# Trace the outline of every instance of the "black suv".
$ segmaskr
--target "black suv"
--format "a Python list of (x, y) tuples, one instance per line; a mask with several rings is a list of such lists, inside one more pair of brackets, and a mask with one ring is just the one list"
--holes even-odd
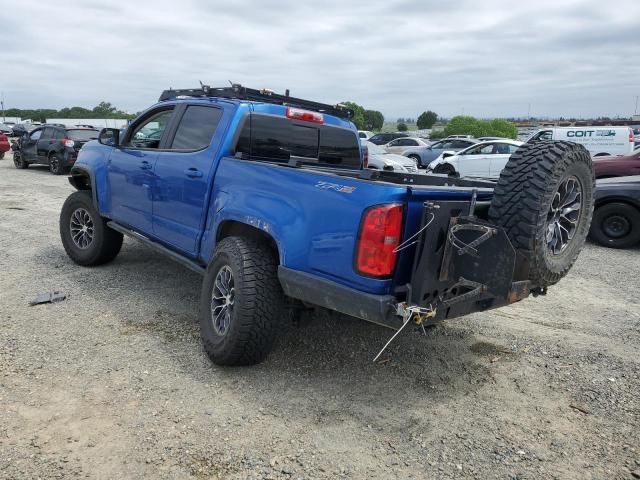
[(48, 165), (51, 173), (58, 175), (65, 173), (75, 162), (80, 148), (88, 141), (98, 138), (99, 131), (95, 129), (81, 128), (67, 128), (55, 125), (44, 125), (23, 135), (14, 149), (14, 163), (17, 168), (22, 169), (26, 168), (31, 164), (41, 164)]
[(367, 140), (377, 145), (382, 145), (386, 144), (395, 139), (404, 137), (408, 137), (409, 135), (405, 133), (378, 133)]

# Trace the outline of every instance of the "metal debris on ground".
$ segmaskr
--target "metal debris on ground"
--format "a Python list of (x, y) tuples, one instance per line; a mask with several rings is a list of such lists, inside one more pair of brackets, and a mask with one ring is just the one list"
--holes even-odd
[(62, 301), (66, 299), (66, 294), (58, 292), (51, 292), (47, 293), (41, 293), (36, 295), (36, 297), (28, 304), (31, 306), (48, 303), (52, 303)]

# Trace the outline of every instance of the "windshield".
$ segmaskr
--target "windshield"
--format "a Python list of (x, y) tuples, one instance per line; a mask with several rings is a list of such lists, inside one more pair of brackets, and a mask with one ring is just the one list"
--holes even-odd
[(82, 129), (76, 130), (67, 130), (67, 135), (71, 140), (80, 141), (87, 141), (98, 138), (98, 130)]
[(370, 154), (376, 155), (380, 155), (387, 154), (386, 150), (379, 146), (371, 142), (366, 142), (366, 145)]

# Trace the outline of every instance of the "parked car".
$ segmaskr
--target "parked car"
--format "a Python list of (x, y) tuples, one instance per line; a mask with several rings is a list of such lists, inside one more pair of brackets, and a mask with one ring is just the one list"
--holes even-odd
[(491, 141), (496, 140), (511, 140), (510, 138), (502, 137), (496, 137), (489, 136), (485, 137), (478, 137), (477, 140), (481, 142)]
[(595, 201), (595, 209), (590, 230), (590, 237), (598, 243), (604, 246), (614, 248), (626, 248), (634, 246), (640, 243), (640, 176), (634, 176), (604, 179), (597, 181), (594, 197)]
[(4, 133), (0, 133), (0, 159), (3, 159), (6, 152), (7, 152), (12, 149), (11, 148), (8, 137)]
[(593, 163), (594, 171), (597, 179), (604, 178), (625, 176), (640, 175), (640, 149), (633, 151), (633, 154), (622, 156), (603, 156), (594, 158)]
[(410, 147), (402, 153), (403, 155), (413, 159), (418, 163), (419, 167), (425, 168), (445, 151), (458, 151), (478, 143), (478, 141), (474, 139), (443, 139), (428, 146), (418, 147)]
[[(83, 146), (71, 173), (70, 183), (77, 189), (63, 203), (59, 222), (62, 245), (73, 262), (86, 266), (104, 264), (116, 258), (126, 234), (203, 275), (199, 320), (204, 349), (213, 362), (224, 365), (246, 365), (263, 361), (281, 331), (281, 321), (308, 305), (324, 307), (398, 330), (410, 322), (421, 325), (503, 306), (546, 291), (569, 271), (583, 246), (591, 219), (593, 178), (590, 155), (582, 146), (565, 143), (547, 152), (534, 143), (505, 167), (519, 174), (504, 178), (498, 190), (491, 182), (419, 175), (407, 177), (390, 172), (363, 171), (363, 153), (349, 109), (237, 86), (163, 91), (159, 102), (138, 116), (120, 138), (119, 129), (102, 129), (98, 141)], [(555, 201), (570, 202), (576, 219), (566, 230), (556, 229)], [(132, 139), (150, 123), (164, 130), (157, 145), (140, 147)], [(580, 188), (580, 198), (567, 197), (569, 181), (572, 188)], [(534, 177), (540, 181), (523, 184), (517, 179)]]
[(367, 140), (373, 136), (374, 136), (374, 133), (370, 131), (359, 130), (358, 133), (359, 138), (362, 139)]
[(422, 147), (429, 146), (429, 143), (423, 140), (416, 137), (402, 137), (391, 141), (383, 146), (383, 147), (388, 153), (401, 154), (409, 148), (416, 147)]
[(502, 140), (478, 143), (458, 152), (445, 152), (428, 166), (426, 170), (438, 174), (456, 175), (466, 177), (478, 177), (492, 179), (497, 179), (510, 158), (511, 154), (515, 152), (523, 142), (511, 140)]
[(374, 144), (368, 141), (362, 141), (363, 146), (367, 148), (368, 158), (368, 168), (384, 170), (390, 170), (405, 173), (419, 173), (416, 162), (412, 159), (399, 155), (387, 152), (383, 147)]
[(0, 133), (2, 133), (6, 135), (11, 135), (13, 132), (13, 125), (8, 124), (4, 123), (0, 123)]
[(377, 145), (384, 145), (397, 138), (406, 137), (410, 136), (406, 133), (397, 132), (399, 133), (378, 133), (367, 139), (371, 142)]
[(50, 125), (45, 125), (23, 135), (18, 145), (20, 147), (14, 150), (14, 163), (17, 169), (26, 169), (31, 164), (41, 164), (48, 165), (51, 173), (58, 175), (65, 173), (75, 162), (79, 151), (87, 142), (98, 138), (99, 131), (94, 129), (76, 128), (67, 128)]
[(527, 142), (532, 142), (540, 140), (569, 141), (584, 145), (593, 157), (617, 155), (628, 155), (634, 150), (634, 135), (632, 129), (628, 127), (602, 126), (582, 126), (580, 127), (561, 127), (545, 128), (540, 130), (527, 140)]
[(450, 135), (445, 138), (449, 139), (470, 139), (475, 138), (471, 135)]

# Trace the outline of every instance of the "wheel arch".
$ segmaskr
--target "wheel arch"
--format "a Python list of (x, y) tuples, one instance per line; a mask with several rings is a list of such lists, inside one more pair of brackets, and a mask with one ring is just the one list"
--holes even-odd
[(609, 196), (602, 198), (596, 199), (594, 202), (594, 208), (599, 208), (608, 204), (613, 203), (621, 203), (626, 204), (640, 211), (640, 201), (636, 201), (635, 199), (625, 196), (619, 195), (614, 196)]
[(74, 166), (71, 170), (70, 175), (68, 178), (70, 184), (79, 191), (83, 190), (87, 190), (91, 191), (92, 198), (94, 205), (98, 210), (97, 191), (94, 177), (89, 170)]
[(234, 236), (238, 236), (251, 239), (266, 244), (274, 253), (278, 260), (278, 264), (282, 264), (281, 251), (277, 242), (273, 235), (261, 229), (254, 226), (235, 219), (228, 219), (220, 222), (216, 234), (216, 245), (222, 240), (227, 237)]

